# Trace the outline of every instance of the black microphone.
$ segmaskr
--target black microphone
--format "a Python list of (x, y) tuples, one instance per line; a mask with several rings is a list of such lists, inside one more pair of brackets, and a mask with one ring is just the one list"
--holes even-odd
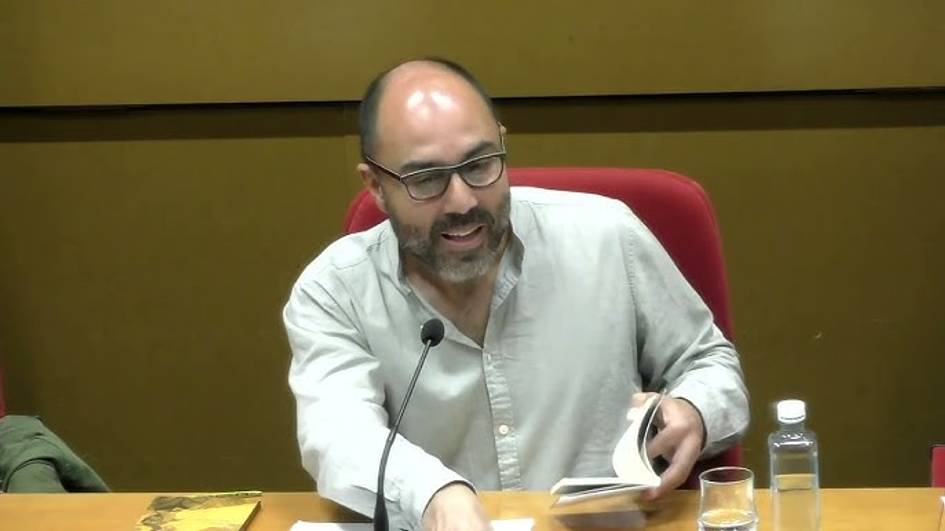
[(425, 322), (421, 327), (420, 338), (424, 346), (416, 368), (408, 387), (399, 411), (387, 439), (381, 456), (378, 474), (378, 480), (373, 523), (374, 531), (388, 531), (388, 517), (384, 494), (384, 481), (387, 461), (394, 441), (406, 408), (430, 348), (437, 345), (442, 341), (445, 331), (443, 322), (436, 317)]

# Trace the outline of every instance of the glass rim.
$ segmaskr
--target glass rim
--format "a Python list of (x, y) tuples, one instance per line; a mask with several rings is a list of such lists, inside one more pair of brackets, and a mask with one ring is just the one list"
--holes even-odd
[[(699, 476), (700, 483), (704, 483), (714, 485), (730, 485), (742, 483), (749, 481), (753, 481), (754, 477), (754, 472), (750, 469), (746, 467), (736, 466), (724, 466), (717, 467), (703, 471)], [(709, 479), (709, 475), (724, 473), (726, 472), (739, 474), (742, 476), (735, 479), (727, 479), (723, 480)]]

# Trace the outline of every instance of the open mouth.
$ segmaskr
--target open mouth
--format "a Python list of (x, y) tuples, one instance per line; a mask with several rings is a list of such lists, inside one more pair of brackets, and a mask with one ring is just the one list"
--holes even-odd
[(441, 233), (444, 239), (450, 241), (459, 243), (466, 242), (476, 239), (482, 232), (485, 226), (481, 225), (474, 225), (476, 226), (456, 228)]
[(459, 227), (455, 227), (440, 233), (446, 250), (454, 252), (470, 252), (480, 248), (484, 244), (486, 237), (486, 227), (483, 223), (482, 224), (466, 225)]

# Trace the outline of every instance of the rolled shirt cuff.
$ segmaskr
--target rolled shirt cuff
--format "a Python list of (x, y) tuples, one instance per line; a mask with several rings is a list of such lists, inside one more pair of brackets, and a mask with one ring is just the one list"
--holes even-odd
[(438, 491), (450, 484), (459, 483), (466, 485), (474, 492), (476, 491), (472, 483), (449, 468), (443, 467), (437, 473), (411, 478), (411, 488), (400, 491), (400, 505), (405, 519), (412, 529), (421, 529), (422, 518), (425, 511), (433, 497)]
[(747, 423), (747, 419), (742, 419), (735, 405), (725, 406), (731, 402), (726, 400), (704, 383), (697, 380), (684, 380), (668, 394), (672, 397), (683, 399), (692, 404), (701, 416), (704, 431), (703, 445), (700, 458), (710, 457), (719, 453), (738, 440)]

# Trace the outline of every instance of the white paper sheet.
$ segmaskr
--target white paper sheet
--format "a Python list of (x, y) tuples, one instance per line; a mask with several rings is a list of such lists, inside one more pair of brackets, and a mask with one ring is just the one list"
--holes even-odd
[[(298, 521), (291, 527), (290, 531), (373, 531), (373, 524), (369, 523), (322, 523)], [(492, 520), (492, 527), (493, 531), (532, 531), (534, 527), (534, 519), (528, 518), (514, 519)]]
[(938, 531), (945, 531), (945, 496), (940, 498), (942, 506), (940, 510), (939, 523)]

